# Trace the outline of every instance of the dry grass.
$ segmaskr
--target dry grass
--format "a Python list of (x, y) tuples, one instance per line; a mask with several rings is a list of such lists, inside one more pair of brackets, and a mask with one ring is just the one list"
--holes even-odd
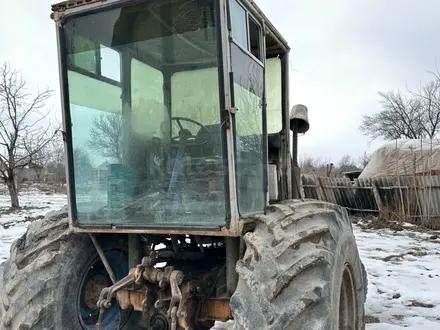
[(54, 186), (54, 192), (57, 194), (67, 194), (67, 185), (63, 184), (58, 184)]

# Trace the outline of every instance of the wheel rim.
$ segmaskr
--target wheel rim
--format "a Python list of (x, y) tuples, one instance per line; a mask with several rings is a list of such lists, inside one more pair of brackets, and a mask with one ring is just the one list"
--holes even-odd
[[(88, 266), (82, 278), (78, 293), (78, 314), (80, 322), (83, 328), (89, 330), (94, 330), (99, 316), (99, 309), (96, 304), (101, 291), (104, 287), (108, 287), (112, 285), (111, 280), (100, 258), (96, 257)], [(111, 250), (104, 253), (118, 281), (128, 274), (128, 258), (122, 251), (116, 250)], [(116, 299), (113, 299), (110, 308), (105, 311), (102, 325), (109, 329), (117, 329), (126, 322), (126, 312), (122, 314)]]
[(346, 264), (343, 274), (340, 294), (339, 315), (339, 330), (351, 330), (356, 329), (357, 316), (355, 287), (353, 274), (351, 268)]

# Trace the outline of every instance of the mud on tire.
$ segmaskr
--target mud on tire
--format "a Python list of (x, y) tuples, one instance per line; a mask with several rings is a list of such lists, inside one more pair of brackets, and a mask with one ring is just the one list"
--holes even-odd
[[(58, 212), (47, 215), (42, 221), (31, 223), (26, 233), (12, 244), (10, 258), (0, 266), (0, 330), (16, 330), (20, 329), (33, 330), (82, 330), (78, 310), (78, 292), (81, 279), (92, 259), (97, 257), (96, 251), (88, 235), (73, 234), (69, 232), (66, 212)], [(121, 252), (123, 243), (115, 236), (109, 245), (102, 245), (105, 251), (117, 249), (121, 246)]]
[[(317, 201), (289, 201), (268, 207), (264, 215), (258, 216), (256, 229), (243, 237), (247, 248), (243, 259), (238, 262), (236, 269), (239, 275), (238, 287), (232, 297), (230, 304), (234, 318), (234, 326), (228, 328), (238, 329), (267, 330), (319, 329), (326, 330), (340, 329), (339, 322), (345, 322), (341, 329), (363, 329), (364, 307), (364, 276), (351, 224), (345, 209), (335, 205)], [(356, 300), (352, 315), (348, 314), (340, 315), (341, 282), (346, 278), (346, 270), (351, 274), (353, 290), (352, 298)]]

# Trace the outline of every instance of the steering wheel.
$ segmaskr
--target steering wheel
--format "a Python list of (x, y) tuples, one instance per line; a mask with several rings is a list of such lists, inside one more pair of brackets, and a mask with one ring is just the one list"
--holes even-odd
[[(171, 117), (171, 121), (172, 120), (176, 121), (180, 129), (178, 135), (171, 137), (171, 142), (176, 144), (195, 145), (202, 145), (208, 142), (210, 132), (208, 128), (199, 122), (189, 118), (181, 117)], [(192, 134), (190, 130), (183, 128), (181, 121), (187, 121), (192, 123), (200, 127), (200, 131), (204, 130), (203, 131), (209, 135), (197, 141), (197, 136)]]

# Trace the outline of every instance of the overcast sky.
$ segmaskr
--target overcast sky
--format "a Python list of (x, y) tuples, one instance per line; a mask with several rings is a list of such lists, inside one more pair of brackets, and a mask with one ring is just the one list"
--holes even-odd
[[(358, 158), (366, 150), (374, 150), (380, 142), (370, 145), (369, 139), (361, 135), (358, 129), (362, 114), (378, 112), (379, 106), (377, 92), (400, 88), (404, 90), (406, 85), (414, 87), (430, 78), (426, 71), (434, 68), (436, 57), (440, 57), (440, 45), (438, 33), (440, 26), (438, 15), (440, 11), (440, 0), (413, 1), (407, 0), (336, 0), (331, 2), (322, 0), (255, 0), (291, 45), (291, 106), (299, 102), (308, 106), (311, 125), (310, 131), (300, 138), (300, 155), (319, 156), (335, 162), (346, 153)], [(8, 60), (15, 68), (21, 68), (26, 79), (32, 88), (48, 86), (58, 91), (58, 73), (54, 22), (49, 18), (52, 1), (44, 0), (22, 0), (18, 1), (3, 1), (0, 13), (0, 61)], [(60, 102), (58, 92), (53, 100), (54, 111), (60, 116)]]

